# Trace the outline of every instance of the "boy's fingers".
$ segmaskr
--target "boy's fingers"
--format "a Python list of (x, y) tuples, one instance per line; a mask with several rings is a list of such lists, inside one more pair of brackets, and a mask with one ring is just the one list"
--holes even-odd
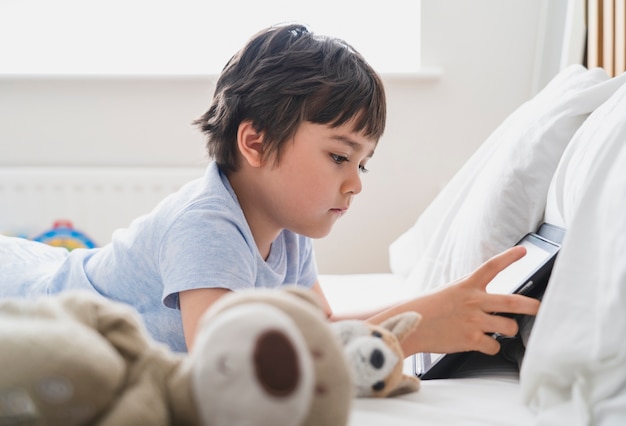
[(511, 337), (516, 335), (519, 331), (519, 327), (517, 321), (512, 318), (499, 315), (489, 315), (488, 319), (485, 326), (485, 332), (490, 333), (496, 333), (503, 336), (507, 336)]
[(539, 300), (529, 297), (521, 295), (508, 295), (490, 294), (485, 297), (484, 302), (481, 303), (482, 310), (486, 312), (494, 312), (531, 315), (536, 315), (539, 309), (540, 304)]
[(516, 261), (522, 258), (526, 253), (526, 248), (522, 246), (515, 246), (493, 257), (480, 266), (472, 275), (473, 281), (480, 284), (481, 288), (486, 288), (487, 284), (501, 271)]
[(485, 334), (481, 339), (479, 348), (477, 350), (488, 355), (496, 355), (500, 349), (500, 345), (498, 341), (489, 335)]

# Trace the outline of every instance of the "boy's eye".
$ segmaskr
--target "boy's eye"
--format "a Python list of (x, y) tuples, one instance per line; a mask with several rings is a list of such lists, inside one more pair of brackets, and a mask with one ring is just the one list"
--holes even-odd
[(341, 164), (349, 161), (347, 157), (345, 156), (340, 155), (336, 154), (330, 154), (332, 159), (335, 163), (340, 165)]
[[(335, 154), (330, 154), (331, 158), (336, 164), (340, 165), (346, 162), (347, 162), (351, 161), (346, 156)], [(360, 172), (363, 173), (367, 173), (369, 170), (363, 165), (359, 165), (358, 167)]]

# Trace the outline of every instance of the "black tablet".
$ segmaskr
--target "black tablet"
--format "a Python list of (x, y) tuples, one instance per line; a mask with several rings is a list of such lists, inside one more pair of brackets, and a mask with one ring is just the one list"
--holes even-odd
[[(545, 226), (539, 229), (543, 235), (536, 233), (530, 233), (524, 236), (517, 244), (526, 247), (526, 255), (499, 273), (487, 286), (487, 292), (503, 294), (522, 294), (539, 299), (543, 296), (553, 265), (560, 247), (563, 231), (548, 225), (548, 230), (552, 233), (547, 233)], [(475, 352), (465, 352), (461, 353), (445, 354), (423, 353), (414, 355), (413, 364), (415, 374), (422, 379), (430, 379), (456, 377), (456, 373), (463, 369), (467, 366), (468, 356), (472, 353), (472, 365), (481, 369), (500, 368), (497, 364), (495, 358)], [(548, 235), (559, 242), (548, 239)]]

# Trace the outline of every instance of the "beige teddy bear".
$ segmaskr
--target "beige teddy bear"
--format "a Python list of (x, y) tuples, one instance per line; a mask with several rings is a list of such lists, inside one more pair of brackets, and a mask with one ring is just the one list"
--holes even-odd
[(228, 426), (237, 425), (347, 425), (353, 395), (349, 369), (341, 347), (311, 292), (297, 289), (232, 293), (224, 297), (207, 312), (201, 324), (194, 349), (190, 354), (177, 354), (150, 339), (136, 312), (129, 307), (89, 293), (71, 292), (34, 301), (22, 300), (0, 300), (0, 366), (0, 424), (41, 425), (182, 425)]

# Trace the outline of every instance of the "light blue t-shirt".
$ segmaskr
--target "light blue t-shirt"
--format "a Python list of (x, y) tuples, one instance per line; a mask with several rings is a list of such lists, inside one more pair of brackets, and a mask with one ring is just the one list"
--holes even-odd
[[(284, 230), (272, 244), (269, 257), (265, 260), (261, 257), (232, 187), (215, 163), (210, 163), (204, 176), (187, 184), (178, 191), (164, 199), (152, 212), (133, 221), (128, 228), (115, 231), (109, 244), (101, 248), (67, 251), (13, 238), (3, 238), (0, 242), (0, 255), (4, 256), (0, 269), (0, 297), (12, 296), (33, 297), (44, 294), (52, 294), (71, 289), (91, 289), (111, 299), (131, 304), (141, 314), (149, 331), (156, 340), (166, 343), (175, 351), (186, 351), (178, 298), (179, 291), (202, 288), (223, 288), (234, 290), (257, 287), (275, 288), (284, 285), (297, 285), (311, 287), (318, 279), (311, 239)], [(18, 258), (13, 260), (10, 253), (18, 253)]]

